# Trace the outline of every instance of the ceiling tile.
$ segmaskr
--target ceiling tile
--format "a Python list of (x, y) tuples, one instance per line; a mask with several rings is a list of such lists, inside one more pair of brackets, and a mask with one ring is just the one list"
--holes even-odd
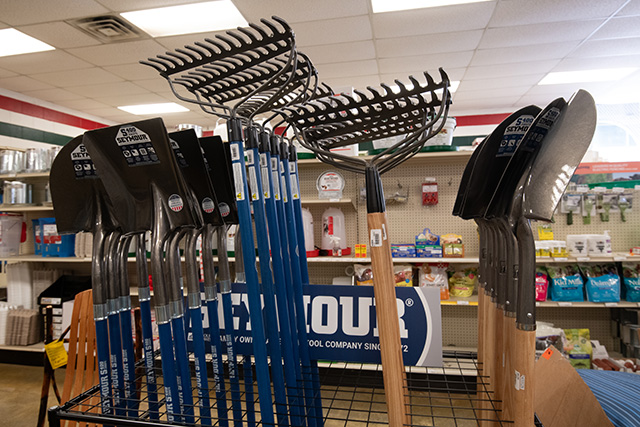
[(130, 105), (150, 104), (155, 103), (163, 103), (167, 101), (161, 96), (156, 94), (150, 93), (138, 93), (140, 94), (130, 95), (106, 96), (100, 98), (100, 101), (104, 103), (108, 106), (114, 106), (114, 107)]
[(151, 79), (138, 80), (131, 82), (152, 92), (165, 92), (170, 91), (170, 87), (167, 81), (163, 78), (156, 74), (156, 77)]
[(99, 45), (100, 41), (64, 22), (58, 21), (19, 27), (18, 29), (23, 32), (55, 47), (64, 49), (84, 46)]
[(13, 77), (4, 78), (0, 79), (0, 87), (10, 90), (18, 92), (47, 89), (52, 89), (53, 86), (39, 81), (29, 77), (25, 76), (17, 76)]
[(607, 39), (629, 37), (640, 37), (640, 16), (635, 16), (631, 17), (627, 17), (613, 18), (603, 25), (589, 40)]
[(253, 22), (257, 22), (259, 18), (270, 17), (274, 15), (286, 20), (289, 24), (319, 20), (340, 18), (350, 16), (365, 15), (369, 13), (368, 0), (324, 0), (320, 1), (314, 0), (299, 0), (292, 2), (289, 0), (274, 0), (266, 1), (244, 0), (234, 0), (233, 2), (246, 19)]
[(372, 19), (374, 34), (376, 38), (387, 38), (437, 33), (449, 33), (469, 30), (484, 29), (487, 25), (495, 7), (495, 2), (480, 2), (453, 6), (426, 8), (414, 10), (373, 14)]
[(58, 101), (57, 103), (62, 106), (80, 111), (84, 111), (92, 109), (104, 108), (108, 108), (108, 105), (93, 99), (85, 98), (77, 99), (62, 101)]
[(20, 74), (29, 74), (46, 71), (52, 72), (92, 67), (90, 64), (67, 53), (61, 50), (50, 51), (4, 57), (0, 57), (0, 66)]
[(519, 87), (523, 86), (530, 87), (536, 84), (544, 77), (545, 73), (541, 73), (537, 74), (496, 78), (490, 79), (464, 80), (459, 85), (458, 91), (463, 92), (469, 90), (474, 91), (486, 89), (497, 89), (505, 87)]
[(454, 103), (480, 99), (503, 98), (513, 97), (514, 101), (518, 99), (530, 89), (530, 84), (525, 86), (507, 87), (498, 87), (482, 89), (458, 89), (453, 95), (453, 99)]
[(571, 58), (562, 59), (552, 71), (574, 71), (584, 69), (619, 68), (630, 67), (637, 67), (640, 62), (640, 55), (619, 55), (621, 56), (599, 57)]
[(296, 45), (303, 49), (307, 46), (359, 41), (372, 39), (372, 33), (370, 21), (368, 16), (364, 15), (358, 16), (327, 20), (315, 21), (308, 22), (303, 25), (294, 26), (296, 38)]
[(581, 83), (562, 84), (554, 85), (538, 85), (532, 86), (525, 96), (549, 95), (555, 97), (563, 97), (568, 100), (572, 94), (579, 89), (583, 89), (592, 92), (600, 91), (607, 89), (614, 84), (611, 82), (585, 82)]
[(15, 76), (18, 74), (16, 73), (8, 70), (2, 69), (0, 69), (0, 78), (3, 78)]
[(340, 91), (352, 87), (358, 89), (363, 89), (369, 86), (377, 87), (380, 83), (380, 79), (378, 75), (373, 75), (369, 76), (362, 76), (343, 78), (327, 79), (323, 81), (334, 89), (334, 91)]
[(6, 1), (0, 2), (0, 15), (5, 23), (14, 26), (70, 19), (101, 14), (109, 11), (96, 1), (90, 0), (57, 1), (43, 0), (21, 0), (19, 1)]
[(524, 25), (494, 28), (490, 28), (485, 31), (478, 48), (495, 48), (560, 42), (585, 39), (605, 21), (603, 20), (589, 20), (587, 21), (563, 22), (558, 22)]
[(468, 67), (464, 77), (465, 80), (483, 79), (495, 77), (503, 77), (524, 75), (536, 73), (547, 73), (553, 69), (558, 64), (560, 60), (556, 59), (555, 60), (513, 63), (507, 64), (480, 66), (474, 66)]
[[(405, 72), (391, 73), (386, 74), (382, 73), (380, 75), (380, 79), (382, 82), (389, 83), (397, 79), (403, 82), (409, 82), (408, 76), (412, 76), (421, 82), (425, 82), (424, 71), (407, 69)], [(464, 74), (465, 68), (448, 68), (445, 69), (450, 81), (459, 81)], [(435, 81), (441, 81), (440, 75), (437, 69), (428, 69), (427, 71)]]
[(57, 103), (61, 101), (74, 100), (78, 100), (81, 96), (60, 88), (55, 88), (51, 89), (47, 89), (30, 91), (24, 92), (24, 94), (35, 98)]
[(585, 42), (569, 55), (569, 57), (597, 57), (623, 55), (635, 55), (640, 54), (640, 37), (636, 37), (634, 38), (629, 38), (589, 41)]
[(490, 49), (478, 49), (471, 61), (470, 66), (482, 66), (522, 62), (541, 61), (563, 58), (577, 46), (578, 42), (564, 42), (562, 43), (553, 43), (527, 46)]
[(444, 33), (384, 39), (379, 39), (375, 41), (378, 58), (391, 58), (439, 53), (460, 52), (472, 50), (476, 48), (482, 36), (482, 31), (478, 30), (472, 31), (463, 31), (456, 33)]
[(372, 41), (361, 41), (359, 42), (333, 44), (307, 47), (304, 52), (310, 57), (314, 64), (319, 64), (356, 61), (360, 60), (371, 59), (375, 58), (375, 48)]
[(154, 77), (159, 78), (159, 75), (157, 71), (150, 67), (139, 63), (134, 64), (128, 64), (112, 66), (108, 66), (102, 67), (107, 71), (120, 77), (126, 80), (134, 80), (149, 79)]
[(492, 97), (488, 98), (484, 97), (479, 97), (475, 99), (455, 102), (455, 98), (451, 105), (449, 113), (451, 116), (473, 114), (478, 114), (483, 112), (486, 110), (514, 111), (515, 110), (514, 106), (518, 101), (517, 97), (508, 96), (510, 97)]
[(628, 0), (607, 0), (591, 1), (586, 4), (584, 0), (536, 0), (535, 5), (529, 0), (510, 0), (508, 1), (499, 1), (490, 22), (490, 27), (500, 27), (549, 22), (586, 20), (609, 17)]
[(442, 67), (447, 71), (451, 68), (457, 68), (466, 67), (469, 63), (473, 55), (473, 51), (467, 51), (465, 52), (458, 52), (442, 53), (431, 55), (426, 55), (410, 56), (395, 58), (382, 58), (378, 60), (380, 73), (391, 73), (406, 74), (407, 71), (422, 70), (432, 71)]
[(209, 0), (134, 0), (136, 1), (128, 0), (96, 0), (100, 3), (111, 10), (119, 12), (165, 7), (183, 4), (197, 3), (203, 1), (211, 1)]
[(358, 61), (326, 64), (321, 64), (317, 66), (320, 79), (324, 80), (328, 78), (334, 78), (344, 76), (358, 76), (378, 74), (378, 66), (375, 60), (371, 59), (371, 60)]
[(122, 81), (121, 78), (100, 68), (94, 67), (93, 68), (89, 68), (74, 70), (61, 71), (49, 73), (33, 74), (34, 78), (52, 85), (62, 87), (69, 87), (94, 84), (108, 83)]
[(122, 111), (117, 109), (118, 108), (110, 107), (105, 107), (103, 108), (88, 108), (84, 110), (87, 114), (90, 114), (98, 117), (102, 117), (106, 118), (107, 116), (111, 116), (122, 113)]
[(619, 16), (636, 16), (640, 15), (640, 1), (638, 0), (632, 0), (616, 15)]
[(98, 98), (119, 95), (127, 95), (143, 93), (147, 93), (146, 90), (129, 82), (117, 82), (115, 83), (107, 83), (72, 87), (68, 88), (71, 92), (91, 98)]
[(136, 63), (140, 61), (164, 52), (165, 49), (154, 40), (137, 41), (108, 44), (97, 46), (69, 49), (68, 52), (97, 66), (105, 66)]
[[(197, 41), (203, 41), (208, 38), (215, 38), (217, 34), (223, 35), (227, 32), (224, 31), (218, 31), (212, 32), (198, 33), (174, 36), (164, 37), (158, 37), (154, 39), (154, 40), (167, 50), (174, 50), (177, 48), (182, 48), (186, 45), (193, 45)], [(157, 52), (158, 53), (164, 53), (164, 50)]]

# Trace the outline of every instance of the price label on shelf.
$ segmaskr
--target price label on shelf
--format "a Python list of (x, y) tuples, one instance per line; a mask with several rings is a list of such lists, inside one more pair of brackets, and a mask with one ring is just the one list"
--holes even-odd
[(613, 262), (623, 262), (627, 260), (627, 257), (625, 256), (614, 256), (613, 260), (615, 261)]
[(558, 306), (561, 307), (572, 307), (572, 302), (558, 302)]
[(605, 305), (603, 306), (608, 307), (616, 307), (618, 306), (618, 302), (607, 302), (603, 304)]
[(470, 305), (469, 301), (467, 300), (458, 300), (457, 303), (457, 305)]
[(579, 262), (589, 262), (590, 260), (590, 258), (588, 257), (579, 257), (575, 259)]

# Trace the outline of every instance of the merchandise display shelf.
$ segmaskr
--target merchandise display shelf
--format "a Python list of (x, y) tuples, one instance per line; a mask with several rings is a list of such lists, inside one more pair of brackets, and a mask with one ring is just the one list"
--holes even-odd
[(4, 174), (0, 174), (0, 180), (13, 179), (49, 179), (49, 172), (39, 172), (37, 173), (22, 173)]
[(317, 199), (309, 198), (311, 199), (302, 198), (301, 201), (302, 206), (347, 206), (356, 209), (355, 201), (349, 198), (331, 199)]
[[(472, 150), (463, 150), (459, 151), (451, 151), (435, 152), (419, 153), (406, 161), (411, 162), (420, 161), (427, 162), (431, 160), (468, 160), (473, 152)], [(323, 163), (319, 160), (314, 158), (315, 159), (298, 159), (298, 165), (319, 165)], [(358, 158), (367, 159), (374, 158), (370, 154), (365, 156), (358, 156)]]
[(54, 209), (52, 205), (11, 205), (0, 204), (0, 211), (5, 212), (40, 212), (53, 211)]

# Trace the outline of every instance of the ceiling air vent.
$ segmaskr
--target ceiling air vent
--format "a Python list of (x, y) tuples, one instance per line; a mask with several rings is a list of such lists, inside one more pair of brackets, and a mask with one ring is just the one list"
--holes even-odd
[(129, 23), (119, 16), (113, 15), (103, 15), (95, 17), (83, 18), (67, 21), (69, 23), (85, 32), (104, 43), (108, 43), (146, 38), (146, 34)]

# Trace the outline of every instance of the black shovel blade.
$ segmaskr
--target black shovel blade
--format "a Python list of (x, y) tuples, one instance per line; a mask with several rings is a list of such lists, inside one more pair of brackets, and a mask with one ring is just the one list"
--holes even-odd
[(466, 192), (468, 188), (470, 178), (473, 172), (477, 159), (485, 144), (488, 138), (487, 135), (482, 141), (475, 149), (469, 159), (467, 163), (463, 172), (452, 212), (452, 215), (456, 216), (460, 216), (464, 200), (466, 197)]
[(522, 138), (541, 109), (536, 106), (532, 105), (523, 108), (512, 114), (506, 119), (494, 130), (485, 143), (481, 155), (478, 156), (469, 180), (468, 188), (463, 202), (460, 216), (464, 219), (477, 218), (483, 216), (504, 170)]
[(203, 224), (210, 224), (216, 226), (220, 226), (224, 224), (218, 205), (215, 191), (211, 182), (203, 156), (201, 147), (196, 132), (192, 129), (169, 133), (170, 141), (179, 166), (187, 186), (191, 191), (195, 199), (193, 204), (194, 216)]
[(219, 209), (225, 224), (238, 224), (238, 215), (237, 211), (234, 186), (231, 169), (231, 160), (229, 152), (225, 147), (229, 144), (224, 144), (220, 136), (212, 136), (210, 137), (204, 137), (199, 139), (207, 165), (207, 169), (217, 197)]
[(589, 93), (583, 90), (578, 90), (571, 98), (563, 113), (547, 135), (546, 140), (540, 149), (524, 187), (523, 212), (526, 218), (551, 222), (552, 216), (574, 173), (591, 143), (597, 122), (597, 113), (594, 99)]
[(523, 175), (528, 172), (531, 165), (544, 142), (548, 133), (559, 117), (567, 104), (563, 97), (554, 100), (545, 107), (537, 116), (515, 151), (511, 157), (487, 208), (484, 217), (491, 218), (501, 216), (508, 214), (510, 206), (518, 185)]
[(172, 151), (163, 121), (159, 117), (85, 132), (83, 141), (93, 161), (115, 209), (112, 211), (125, 233), (137, 233), (152, 229), (154, 215), (153, 186), (157, 191), (161, 205), (165, 209), (168, 226), (173, 229), (194, 224), (188, 193)]
[[(113, 230), (115, 227), (109, 216), (103, 214), (112, 210), (111, 204), (103, 185), (97, 174), (93, 163), (83, 143), (83, 135), (74, 138), (63, 147), (53, 162), (50, 173), (50, 187), (56, 221), (57, 229), (61, 234), (74, 233), (82, 231), (93, 232), (98, 212), (102, 212), (102, 223), (106, 229)], [(102, 203), (102, 209), (97, 209), (98, 203)]]

